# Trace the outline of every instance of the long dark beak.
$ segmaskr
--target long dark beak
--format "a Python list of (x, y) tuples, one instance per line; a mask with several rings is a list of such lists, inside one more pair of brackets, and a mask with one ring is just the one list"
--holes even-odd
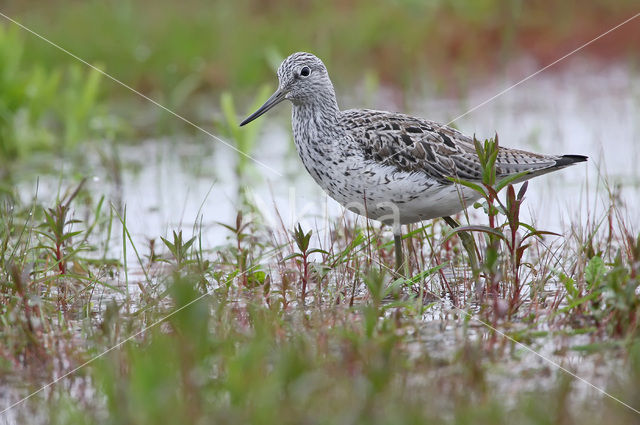
[(240, 126), (243, 126), (259, 117), (275, 106), (279, 103), (284, 100), (287, 92), (279, 88), (260, 108), (240, 123)]

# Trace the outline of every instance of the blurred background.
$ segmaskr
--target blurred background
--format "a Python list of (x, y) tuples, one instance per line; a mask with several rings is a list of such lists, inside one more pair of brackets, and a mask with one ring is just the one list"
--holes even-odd
[[(37, 181), (41, 197), (56, 196), (62, 183), (90, 176), (91, 191), (129, 209), (138, 235), (149, 235), (195, 221), (200, 211), (209, 211), (209, 223), (233, 217), (250, 187), (266, 206), (274, 196), (293, 226), (308, 211), (342, 211), (318, 190), (303, 169), (292, 146), (287, 106), (240, 130), (236, 123), (265, 99), (276, 86), (275, 70), (282, 59), (294, 51), (307, 50), (323, 58), (330, 72), (342, 107), (366, 107), (400, 111), (448, 123), (511, 85), (638, 13), (636, 0), (603, 1), (389, 0), (372, 4), (365, 0), (309, 1), (206, 1), (202, 0), (32, 1), (3, 1), (2, 13), (248, 154), (270, 164), (280, 175), (269, 171), (126, 88), (106, 78), (54, 46), (3, 18), (0, 23), (0, 187), (7, 196), (32, 195)], [(490, 138), (497, 132), (503, 145), (552, 153), (577, 153), (591, 156), (592, 180), (606, 170), (619, 177), (615, 182), (637, 187), (637, 139), (639, 22), (630, 22), (522, 85), (452, 123), (466, 133)], [(567, 217), (566, 204), (578, 202), (586, 175), (581, 169), (543, 180), (533, 195), (543, 223), (555, 225)]]
[[(364, 0), (312, 1), (166, 1), (11, 1), (3, 1), (2, 13), (241, 150), (271, 165), (276, 173), (257, 164), (114, 81), (109, 80), (51, 44), (2, 17), (0, 28), (0, 186), (9, 196), (31, 195), (37, 179), (41, 197), (56, 196), (62, 183), (90, 176), (93, 192), (106, 195), (115, 205), (128, 205), (132, 218), (141, 217), (136, 233), (147, 236), (180, 224), (193, 223), (201, 210), (210, 212), (209, 223), (233, 216), (250, 188), (267, 205), (275, 198), (293, 223), (326, 204), (337, 214), (342, 210), (330, 201), (319, 201), (323, 196), (303, 170), (292, 146), (287, 105), (242, 130), (236, 123), (263, 101), (276, 86), (275, 70), (282, 59), (294, 51), (309, 50), (323, 59), (331, 73), (342, 108), (365, 107), (401, 111), (450, 124), (481, 138), (499, 134), (503, 145), (538, 151), (589, 155), (592, 181), (604, 174), (612, 175), (614, 186), (637, 188), (638, 83), (640, 23), (628, 23), (541, 74), (459, 119), (455, 119), (479, 104), (637, 13), (638, 3), (632, 0), (555, 1), (457, 0), (424, 1), (390, 0), (372, 4)], [(533, 194), (542, 223), (556, 225), (567, 216), (566, 205), (580, 201), (587, 176), (581, 169), (541, 180)]]
[[(437, 0), (431, 1), (399, 0), (378, 2), (375, 7), (363, 0), (315, 1), (261, 1), (255, 0), (223, 1), (188, 0), (180, 2), (166, 1), (91, 1), (19, 1), (5, 0), (2, 11), (91, 63), (101, 64), (109, 72), (145, 93), (160, 92), (167, 96), (188, 78), (196, 80), (194, 90), (245, 90), (267, 80), (277, 62), (292, 51), (309, 50), (323, 58), (333, 74), (340, 76), (339, 83), (347, 87), (368, 75), (401, 90), (415, 87), (427, 79), (444, 89), (466, 88), (469, 81), (505, 70), (511, 61), (526, 58), (543, 66), (637, 12), (637, 2), (630, 0), (604, 1), (577, 1)], [(581, 54), (602, 60), (627, 59), (637, 51), (640, 28), (633, 24), (621, 28)], [(58, 66), (69, 64), (70, 58), (34, 37), (25, 37), (24, 63)]]
[[(612, 223), (637, 223), (640, 209), (640, 16), (530, 79), (524, 79), (640, 12), (639, 0), (382, 0), (220, 0), (0, 0), (0, 234), (2, 300), (0, 307), (0, 403), (1, 409), (132, 334), (142, 341), (113, 351), (100, 362), (32, 399), (35, 406), (43, 400), (50, 409), (11, 413), (2, 423), (78, 423), (185, 423), (184, 417), (200, 423), (282, 423), (320, 423), (329, 411), (327, 423), (402, 423), (392, 419), (459, 414), (460, 423), (570, 423), (564, 410), (571, 385), (560, 379), (557, 393), (542, 384), (539, 404), (507, 397), (518, 384), (509, 374), (497, 388), (486, 378), (483, 359), (494, 352), (467, 344), (466, 338), (494, 346), (494, 340), (459, 325), (430, 319), (434, 330), (415, 351), (394, 327), (397, 316), (381, 309), (359, 324), (340, 294), (328, 292), (340, 315), (287, 307), (285, 285), (298, 279), (292, 266), (290, 231), (298, 223), (317, 240), (352, 244), (352, 217), (324, 195), (303, 169), (292, 142), (289, 106), (285, 104), (242, 129), (237, 125), (275, 90), (277, 65), (293, 51), (308, 50), (325, 61), (343, 109), (361, 107), (399, 111), (449, 124), (481, 139), (499, 135), (501, 145), (544, 153), (589, 155), (589, 162), (531, 181), (521, 220), (563, 235), (567, 247), (584, 228), (594, 229), (580, 250), (547, 250), (553, 258), (578, 257), (579, 268), (545, 271), (538, 280), (552, 279), (558, 287), (583, 284), (587, 258), (594, 277), (605, 268), (596, 235), (606, 240), (609, 260), (619, 253)], [(628, 377), (631, 383), (623, 399), (638, 407), (639, 349), (635, 350), (635, 374), (602, 372), (598, 367), (618, 359), (605, 350), (592, 364), (569, 353), (566, 364), (582, 373)], [(546, 364), (530, 370), (533, 361), (506, 343), (499, 348), (510, 359), (524, 358), (525, 390), (557, 377)], [(148, 335), (137, 331), (215, 286), (215, 293)], [(591, 328), (578, 301), (574, 322), (584, 352), (592, 351)], [(355, 255), (355, 267), (334, 273), (349, 284), (352, 305), (360, 266), (371, 264)], [(286, 304), (265, 306), (261, 295), (276, 291), (278, 282)], [(462, 335), (459, 354), (450, 357), (452, 336), (438, 337), (444, 329)], [(576, 416), (609, 415), (597, 400)], [(417, 339), (424, 329), (422, 298), (415, 310)], [(493, 400), (482, 422), (472, 401)], [(244, 293), (256, 296), (258, 308), (244, 312)], [(511, 407), (540, 421), (513, 420)], [(567, 350), (542, 341), (543, 352), (562, 353)], [(363, 297), (358, 303), (380, 307), (381, 299)], [(625, 298), (638, 311), (637, 295), (632, 288)], [(283, 251), (277, 261), (265, 255), (273, 246)], [(382, 290), (384, 281), (380, 275), (366, 284)], [(513, 336), (528, 344), (534, 338), (524, 331)], [(394, 415), (379, 416), (375, 406), (387, 406)], [(94, 411), (95, 421), (68, 412)], [(70, 54), (109, 74), (121, 84), (99, 73)], [(284, 422), (281, 412), (290, 408), (297, 413)], [(174, 281), (170, 300), (162, 282)], [(545, 318), (532, 332), (552, 326)], [(413, 374), (420, 366), (436, 375)], [(214, 322), (206, 306), (216, 305)], [(396, 359), (400, 344), (408, 355)], [(378, 327), (378, 314), (390, 320)], [(147, 96), (181, 117), (151, 103)], [(376, 227), (383, 241), (391, 235)], [(388, 255), (391, 245), (376, 247)], [(230, 147), (260, 160), (255, 162)]]
[[(317, 1), (129, 1), (8, 1), (3, 2), (2, 13), (247, 153), (275, 163), (280, 173), (290, 176), (289, 184), (307, 180), (292, 149), (287, 106), (248, 129), (237, 129), (237, 121), (268, 96), (276, 83), (274, 72), (281, 60), (293, 51), (308, 50), (323, 58), (331, 74), (343, 107), (365, 107), (398, 110), (447, 123), (507, 87), (634, 15), (639, 5), (634, 1), (556, 1), (452, 0), (431, 1), (399, 0), (379, 2), (374, 6), (363, 0)], [(239, 189), (277, 177), (194, 128), (120, 85), (105, 78), (51, 44), (4, 19), (0, 31), (0, 111), (0, 158), (4, 190), (8, 191), (21, 182), (33, 182), (34, 175), (52, 174), (52, 188), (69, 175), (92, 176), (122, 204), (146, 199), (140, 210), (162, 214), (177, 203), (162, 197), (162, 176), (196, 192), (186, 211), (194, 215), (212, 181), (220, 183), (231, 210), (236, 209)], [(489, 138), (497, 131), (505, 145), (560, 154), (562, 148), (603, 159), (603, 151), (611, 151), (611, 162), (595, 162), (615, 173), (632, 167), (638, 153), (630, 135), (638, 133), (633, 115), (637, 110), (638, 47), (640, 43), (640, 24), (631, 21), (523, 85), (453, 123), (467, 133)], [(177, 220), (184, 211), (170, 211), (149, 226)], [(616, 158), (610, 147), (613, 141), (632, 150)], [(157, 187), (159, 194), (149, 200), (149, 187)], [(298, 191), (314, 190), (311, 183)]]
[[(508, 70), (513, 61), (525, 59), (537, 65), (545, 65), (637, 13), (638, 3), (633, 0), (552, 1), (464, 0), (385, 0), (372, 5), (366, 0), (302, 1), (243, 0), (233, 1), (188, 0), (179, 2), (165, 0), (49, 1), (24, 1), (4, 0), (3, 12), (89, 62), (101, 65), (107, 71), (146, 94), (159, 93), (167, 97), (189, 78), (194, 91), (252, 93), (252, 88), (272, 79), (273, 69), (283, 57), (294, 51), (308, 50), (323, 58), (340, 88), (348, 88), (368, 77), (401, 91), (419, 87), (427, 81), (445, 91), (464, 90), (473, 82)], [(640, 27), (630, 23), (579, 54), (602, 61), (631, 60), (637, 55)], [(66, 66), (72, 59), (34, 37), (21, 34), (24, 39), (24, 65)], [(121, 88), (108, 84), (106, 88), (114, 97)]]

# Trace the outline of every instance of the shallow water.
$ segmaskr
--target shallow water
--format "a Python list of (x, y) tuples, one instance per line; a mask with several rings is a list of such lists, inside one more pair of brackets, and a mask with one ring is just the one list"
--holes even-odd
[[(565, 224), (573, 220), (584, 220), (588, 214), (601, 214), (609, 204), (599, 176), (604, 175), (611, 186), (617, 188), (631, 218), (638, 215), (638, 189), (640, 185), (640, 172), (636, 164), (640, 161), (640, 80), (623, 64), (601, 68), (585, 62), (559, 72), (541, 74), (456, 121), (454, 125), (467, 134), (490, 138), (496, 131), (503, 146), (554, 154), (581, 154), (589, 156), (589, 162), (537, 178), (530, 183), (522, 219), (544, 229), (562, 233)], [(202, 219), (203, 243), (212, 246), (222, 243), (227, 233), (216, 222), (230, 223), (235, 217), (237, 201), (237, 182), (232, 169), (237, 155), (230, 149), (213, 140), (165, 139), (147, 141), (138, 146), (121, 148), (121, 158), (139, 162), (140, 169), (136, 172), (124, 171), (121, 191), (118, 195), (127, 207), (129, 229), (141, 243), (180, 227), (187, 233)], [(326, 229), (327, 219), (344, 213), (342, 207), (325, 195), (307, 174), (292, 148), (287, 106), (281, 106), (281, 111), (265, 123), (254, 157), (267, 164), (281, 175), (254, 164), (251, 172), (249, 192), (269, 225), (279, 226), (276, 208), (289, 230), (299, 221), (308, 228)], [(413, 101), (407, 113), (447, 123), (510, 85), (502, 80), (472, 90), (464, 100), (428, 95)], [(97, 175), (92, 188), (103, 192), (106, 176)], [(377, 108), (398, 109), (389, 103), (378, 100)], [(344, 108), (358, 105), (342, 104)]]
[[(486, 105), (455, 121), (454, 125), (465, 133), (485, 137), (499, 133), (501, 145), (544, 153), (589, 155), (590, 162), (534, 179), (530, 184), (522, 219), (544, 229), (567, 234), (567, 222), (582, 222), (589, 215), (599, 217), (609, 204), (598, 176), (603, 174), (612, 186), (618, 186), (619, 196), (630, 218), (639, 216), (640, 158), (640, 84), (637, 75), (621, 64), (599, 69), (588, 63), (581, 63), (556, 73), (544, 73), (504, 94)], [(217, 222), (232, 223), (237, 209), (238, 183), (233, 171), (236, 155), (232, 150), (204, 136), (147, 140), (137, 145), (117, 147), (124, 164), (138, 164), (122, 168), (121, 184), (115, 185), (109, 171), (99, 166), (88, 183), (96, 197), (104, 194), (111, 203), (126, 207), (128, 228), (139, 248), (143, 250), (149, 239), (170, 234), (172, 230), (182, 228), (188, 237), (193, 232), (201, 232), (203, 246), (210, 248), (225, 242), (228, 232)], [(277, 174), (256, 165), (249, 171), (249, 194), (269, 225), (279, 227), (279, 215), (288, 230), (300, 221), (306, 229), (320, 230), (320, 238), (328, 238), (328, 221), (345, 213), (342, 207), (327, 197), (307, 174), (292, 148), (288, 107), (280, 107), (281, 111), (265, 123), (255, 156), (282, 175)], [(486, 328), (476, 323), (467, 328), (451, 319), (451, 312), (439, 304), (424, 317), (425, 324), (415, 337), (416, 356), (425, 352), (437, 359), (451, 356), (467, 338), (486, 338)], [(446, 123), (486, 100), (509, 85), (505, 80), (475, 88), (462, 100), (430, 94), (411, 101), (407, 113)], [(556, 350), (590, 342), (587, 335), (545, 340), (534, 349), (600, 386), (618, 361), (599, 358), (583, 362), (584, 355)], [(527, 359), (503, 363), (503, 371), (494, 366), (496, 383), (508, 393), (514, 385), (521, 389), (525, 379), (513, 379), (551, 367), (538, 356), (513, 346), (513, 359)], [(54, 197), (60, 185), (59, 179), (42, 177), (40, 184), (41, 198)], [(398, 110), (390, 101), (380, 98), (371, 107)], [(110, 254), (122, 257), (121, 243), (113, 242)], [(551, 385), (557, 377), (550, 373), (536, 385)], [(27, 182), (22, 188), (30, 195), (33, 185)], [(341, 104), (345, 108), (363, 106), (354, 102)], [(128, 250), (129, 264), (135, 264), (134, 253)], [(16, 418), (8, 417), (7, 423), (16, 422)], [(586, 385), (580, 391), (591, 391)], [(15, 401), (15, 393), (8, 398)]]

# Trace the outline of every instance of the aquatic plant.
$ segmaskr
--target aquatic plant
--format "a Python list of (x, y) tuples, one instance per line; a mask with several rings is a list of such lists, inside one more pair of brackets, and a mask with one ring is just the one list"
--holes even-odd
[[(482, 169), (482, 185), (456, 178), (450, 178), (456, 183), (474, 190), (482, 196), (483, 201), (474, 203), (475, 208), (482, 208), (488, 217), (488, 226), (478, 225), (467, 225), (452, 229), (449, 236), (463, 232), (480, 232), (486, 236), (486, 241), (482, 265), (482, 271), (488, 285), (483, 294), (491, 296), (495, 318), (505, 313), (511, 317), (522, 303), (522, 282), (520, 276), (520, 270), (525, 252), (531, 245), (528, 240), (532, 238), (540, 238), (545, 235), (560, 236), (555, 233), (536, 229), (532, 226), (520, 221), (520, 211), (528, 185), (527, 180), (522, 184), (516, 196), (513, 183), (525, 176), (526, 171), (498, 180), (496, 178), (496, 161), (499, 149), (497, 134), (494, 139), (487, 139), (483, 143), (474, 138), (474, 144)], [(505, 247), (506, 261), (501, 261), (501, 245)], [(498, 195), (506, 188), (506, 200), (502, 201)], [(501, 299), (506, 299), (506, 309), (500, 306)], [(504, 218), (500, 223), (499, 219), (500, 215)], [(502, 308), (505, 312), (499, 313)]]
[(79, 143), (87, 141), (92, 138), (113, 137), (120, 124), (107, 113), (101, 86), (101, 75), (95, 70), (86, 70), (78, 65), (51, 68), (43, 64), (27, 66), (23, 60), (25, 41), (17, 28), (0, 26), (0, 118), (0, 159), (5, 165), (4, 170), (13, 160), (23, 159), (38, 152), (72, 153)]
[[(255, 150), (261, 125), (240, 127), (239, 124), (241, 118), (244, 114), (237, 114), (233, 95), (228, 92), (224, 92), (220, 98), (220, 105), (222, 113), (222, 119), (216, 122), (219, 131), (233, 142), (236, 148), (234, 173), (238, 186), (238, 192), (239, 200), (247, 204), (245, 186), (249, 183), (248, 174), (252, 165), (251, 157), (255, 154)], [(260, 89), (251, 106), (248, 110), (250, 111), (260, 106), (268, 97), (270, 93), (270, 87), (266, 85)]]

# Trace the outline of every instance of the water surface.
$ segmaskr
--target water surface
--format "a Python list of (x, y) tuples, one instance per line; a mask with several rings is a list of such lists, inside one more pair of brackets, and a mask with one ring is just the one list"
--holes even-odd
[[(590, 161), (537, 178), (530, 183), (522, 218), (541, 228), (561, 233), (566, 232), (566, 224), (574, 220), (585, 220), (588, 214), (602, 215), (608, 205), (607, 192), (603, 186), (603, 180), (616, 190), (630, 217), (638, 216), (638, 200), (640, 149), (640, 84), (634, 72), (623, 65), (601, 67), (588, 63), (576, 64), (562, 71), (543, 73), (452, 123), (464, 133), (482, 138), (491, 137), (497, 132), (502, 145), (542, 153), (587, 155)], [(121, 148), (121, 156), (141, 163), (138, 172), (124, 172), (120, 196), (126, 206), (130, 229), (138, 239), (153, 238), (177, 228), (192, 229), (201, 217), (204, 242), (212, 246), (223, 243), (226, 233), (215, 222), (231, 222), (236, 214), (238, 182), (233, 171), (236, 155), (233, 151), (213, 140), (178, 139), (148, 140), (137, 147)], [(328, 220), (345, 214), (343, 208), (324, 194), (306, 172), (292, 147), (288, 105), (283, 105), (280, 112), (260, 118), (266, 120), (254, 156), (280, 173), (276, 174), (254, 163), (250, 173), (248, 191), (269, 224), (278, 225), (276, 207), (289, 229), (299, 222), (310, 228), (325, 228)], [(429, 93), (411, 100), (406, 113), (446, 123), (486, 100), (509, 85), (508, 81), (497, 81), (475, 88), (462, 100)], [(397, 106), (378, 98), (374, 107), (396, 110)], [(102, 190), (106, 176), (97, 175), (95, 189)], [(340, 103), (343, 108), (362, 106), (349, 99)]]

